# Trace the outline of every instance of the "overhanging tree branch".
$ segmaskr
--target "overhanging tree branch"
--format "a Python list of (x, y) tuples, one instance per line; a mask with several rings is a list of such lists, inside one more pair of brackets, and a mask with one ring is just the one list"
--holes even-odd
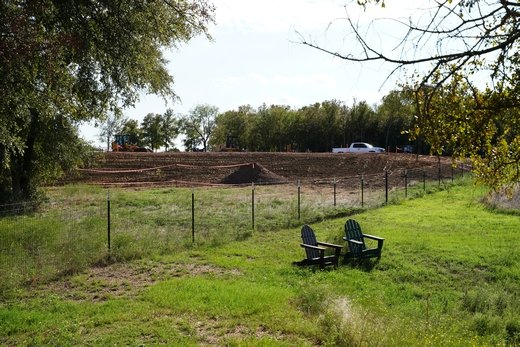
[[(494, 75), (509, 56), (516, 53), (515, 45), (520, 37), (519, 22), (519, 4), (506, 1), (498, 1), (493, 4), (486, 3), (482, 7), (479, 0), (471, 3), (477, 5), (476, 10), (471, 8), (462, 1), (451, 7), (448, 0), (437, 3), (431, 18), (425, 25), (414, 24), (410, 19), (408, 24), (402, 21), (396, 21), (407, 27), (406, 34), (394, 49), (401, 47), (401, 56), (393, 56), (374, 46), (360, 30), (347, 13), (346, 21), (348, 25), (348, 31), (352, 33), (360, 48), (359, 53), (348, 51), (344, 53), (327, 48), (319, 44), (308, 41), (301, 34), (299, 43), (346, 61), (355, 62), (371, 62), (378, 61), (397, 65), (390, 75), (406, 66), (431, 63), (430, 71), (426, 75), (429, 79), (437, 71), (452, 64), (462, 68), (476, 58), (482, 58), (492, 56), (497, 64), (492, 67)], [(437, 41), (437, 54), (429, 54), (417, 58), (404, 56), (408, 45), (416, 46), (429, 40)], [(459, 47), (457, 52), (446, 52), (454, 47)]]

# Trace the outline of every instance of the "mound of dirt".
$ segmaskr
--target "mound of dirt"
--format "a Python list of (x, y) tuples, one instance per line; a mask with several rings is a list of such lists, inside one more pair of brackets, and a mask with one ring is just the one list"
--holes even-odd
[(252, 163), (251, 165), (243, 166), (238, 167), (238, 169), (222, 179), (220, 182), (222, 184), (245, 184), (254, 182), (255, 183), (274, 183), (283, 182), (287, 180), (283, 177), (278, 175), (268, 170), (260, 164), (256, 163)]

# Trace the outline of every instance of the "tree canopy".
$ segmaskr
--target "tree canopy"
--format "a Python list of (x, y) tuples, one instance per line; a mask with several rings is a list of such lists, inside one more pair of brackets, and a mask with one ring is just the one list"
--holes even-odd
[(257, 110), (248, 105), (242, 106), (235, 110), (227, 111), (217, 116), (215, 120), (215, 127), (209, 142), (211, 148), (218, 148), (225, 144), (227, 136), (232, 136), (238, 140), (238, 146), (242, 149), (250, 151), (294, 151), (331, 152), (333, 147), (347, 147), (351, 142), (364, 141), (387, 148), (392, 151), (396, 150), (409, 143), (409, 135), (402, 132), (411, 128), (414, 121), (414, 116), (411, 110), (413, 101), (408, 93), (401, 91), (393, 91), (388, 96), (384, 97), (380, 104), (371, 106), (365, 101), (355, 101), (349, 106), (338, 100), (327, 100), (320, 103), (315, 103), (295, 109), (285, 105), (261, 105)]
[(185, 147), (194, 149), (197, 145), (202, 144), (202, 150), (207, 152), (208, 146), (208, 142), (215, 127), (215, 119), (218, 114), (218, 107), (207, 104), (198, 104), (181, 120), (181, 127), (183, 130), (185, 137), (184, 143)]
[(147, 114), (140, 125), (136, 120), (128, 120), (117, 132), (128, 135), (132, 144), (144, 145), (155, 150), (163, 148), (168, 151), (179, 134), (184, 135), (183, 143), (186, 151), (222, 150), (232, 142), (232, 148), (249, 151), (294, 151), (331, 152), (333, 147), (344, 147), (355, 141), (365, 141), (397, 152), (403, 145), (413, 145), (409, 139), (410, 130), (414, 124), (414, 115), (412, 111), (414, 99), (407, 91), (395, 90), (383, 98), (379, 104), (370, 105), (365, 101), (354, 100), (350, 106), (339, 100), (328, 100), (311, 104), (297, 109), (286, 105), (262, 105), (256, 109), (249, 105), (243, 105), (234, 110), (219, 113), (217, 107), (206, 104), (197, 105), (186, 115), (177, 115), (170, 109), (163, 114)]
[(141, 92), (160, 94), (166, 98), (175, 97), (172, 87), (173, 79), (168, 73), (162, 51), (163, 47), (175, 47), (199, 34), (208, 35), (207, 26), (213, 21), (214, 7), (205, 0), (113, 1), (63, 1), (55, 0), (33, 1), (10, 0), (0, 2), (0, 175), (3, 202), (31, 199), (41, 178), (51, 172), (58, 173), (71, 161), (49, 159), (53, 157), (65, 158), (73, 147), (66, 144), (72, 140), (77, 141), (76, 125), (81, 121), (104, 118), (106, 114), (134, 104)]

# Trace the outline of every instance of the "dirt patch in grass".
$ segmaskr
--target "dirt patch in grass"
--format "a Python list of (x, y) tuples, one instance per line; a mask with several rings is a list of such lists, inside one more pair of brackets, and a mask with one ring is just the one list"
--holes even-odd
[(280, 332), (274, 332), (261, 325), (255, 328), (253, 328), (243, 325), (226, 326), (217, 319), (209, 319), (204, 321), (196, 321), (193, 325), (197, 334), (199, 341), (202, 346), (216, 346), (229, 345), (229, 341), (243, 341), (249, 338), (254, 337), (258, 339), (267, 338), (278, 341), (289, 341), (291, 336)]
[(185, 264), (170, 262), (155, 262), (142, 260), (137, 262), (112, 264), (107, 266), (90, 268), (83, 273), (49, 283), (36, 290), (35, 293), (45, 293), (52, 292), (60, 297), (72, 300), (95, 302), (118, 298), (135, 298), (147, 288), (158, 282), (176, 277), (204, 275), (209, 274), (216, 276), (240, 276), (240, 271), (220, 268), (211, 265), (199, 264)]

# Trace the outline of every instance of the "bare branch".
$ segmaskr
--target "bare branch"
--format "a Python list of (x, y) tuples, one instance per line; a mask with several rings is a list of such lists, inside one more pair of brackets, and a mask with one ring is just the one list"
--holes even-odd
[[(470, 3), (463, 2), (453, 5), (447, 0), (442, 0), (437, 3), (428, 22), (424, 24), (416, 24), (410, 19), (407, 24), (403, 21), (392, 19), (387, 19), (403, 25), (407, 30), (399, 42), (390, 52), (400, 51), (398, 57), (375, 47), (373, 43), (368, 41), (368, 35), (362, 34), (360, 28), (347, 13), (346, 21), (349, 29), (359, 46), (359, 53), (349, 50), (344, 53), (306, 40), (301, 36), (300, 44), (310, 47), (344, 60), (352, 62), (368, 62), (379, 61), (397, 65), (386, 79), (405, 66), (429, 63), (433, 64), (425, 78), (431, 78), (437, 71), (452, 71), (448, 66), (452, 65), (457, 69), (462, 69), (473, 60), (479, 58), (491, 57), (494, 62), (492, 76), (497, 76), (499, 67), (504, 65), (512, 54), (516, 53), (515, 45), (520, 37), (520, 3), (503, 0), (496, 0), (495, 4), (477, 0)], [(436, 53), (425, 53), (421, 56), (406, 57), (406, 53), (411, 47), (413, 52), (419, 52), (421, 47), (426, 46), (428, 42), (435, 42)], [(458, 51), (448, 51), (454, 48)], [(447, 73), (448, 77), (453, 73)]]

